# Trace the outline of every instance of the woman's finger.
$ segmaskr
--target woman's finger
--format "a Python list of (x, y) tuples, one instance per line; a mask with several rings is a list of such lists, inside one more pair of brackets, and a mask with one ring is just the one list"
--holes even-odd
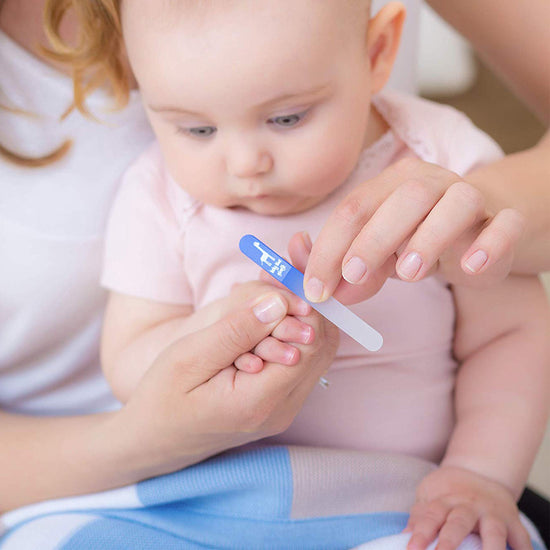
[[(159, 361), (178, 366), (185, 371), (185, 376), (181, 378), (186, 382), (183, 391), (190, 391), (206, 382), (226, 367), (233, 364), (238, 357), (255, 348), (258, 343), (271, 334), (277, 325), (287, 314), (288, 305), (284, 298), (277, 292), (272, 292), (264, 295), (247, 307), (229, 314), (217, 322), (201, 330), (195, 332), (175, 342), (159, 357)], [(217, 342), (214, 347), (211, 342)]]
[(499, 279), (504, 277), (508, 274), (513, 258), (514, 247), (519, 243), (525, 228), (525, 217), (516, 210), (508, 208), (499, 211), (490, 223), (482, 231), (462, 257), (461, 266), (465, 273), (478, 275), (485, 272), (493, 266), (500, 264), (492, 274)]
[(380, 193), (376, 197), (376, 185), (373, 185), (372, 192), (367, 195), (365, 187), (360, 187), (355, 190), (338, 205), (325, 224), (313, 245), (305, 271), (305, 283), (304, 288), (306, 297), (311, 301), (316, 302), (325, 300), (331, 295), (341, 279), (341, 267), (343, 258), (357, 235), (379, 206), (385, 197), (385, 193)]
[(433, 164), (410, 158), (406, 158), (388, 167), (375, 177), (357, 187), (338, 205), (325, 224), (314, 244), (310, 255), (305, 273), (305, 287), (306, 297), (311, 301), (321, 301), (326, 299), (334, 292), (342, 277), (342, 262), (350, 247), (365, 225), (391, 193), (401, 185), (411, 181), (420, 182), (432, 191), (434, 204), (443, 194), (446, 189), (459, 178), (456, 174)]
[(411, 237), (406, 248), (401, 254), (396, 265), (396, 271), (400, 278), (409, 281), (416, 281), (422, 279), (447, 249), (451, 248), (461, 235), (471, 227), (482, 222), (486, 217), (484, 198), (478, 190), (466, 182), (457, 182), (450, 186), (443, 196), (432, 209)]
[(360, 284), (367, 277), (378, 269), (410, 236), (422, 222), (439, 198), (439, 190), (420, 181), (412, 180), (399, 186), (381, 205), (362, 229), (351, 245), (343, 260), (342, 267), (343, 278), (348, 282), (354, 284)]

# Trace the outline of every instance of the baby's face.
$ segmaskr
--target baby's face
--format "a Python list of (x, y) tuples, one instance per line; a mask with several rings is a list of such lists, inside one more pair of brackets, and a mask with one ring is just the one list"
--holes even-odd
[(139, 84), (148, 115), (162, 149), (170, 174), (179, 185), (199, 200), (218, 207), (243, 207), (264, 215), (282, 215), (303, 211), (320, 202), (343, 182), (351, 172), (365, 143), (370, 100), (370, 71), (366, 45), (367, 13), (357, 8), (357, 0), (208, 0), (200, 3), (187, 0), (132, 0), (123, 4), (123, 28), (131, 64)]

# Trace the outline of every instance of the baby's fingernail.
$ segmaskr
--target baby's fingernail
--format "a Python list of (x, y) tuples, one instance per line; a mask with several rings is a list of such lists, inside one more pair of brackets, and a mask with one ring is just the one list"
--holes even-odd
[(297, 313), (304, 316), (309, 315), (311, 312), (311, 308), (310, 304), (309, 304), (303, 300), (300, 300), (297, 305)]
[(488, 259), (488, 256), (486, 252), (482, 250), (478, 250), (472, 254), (466, 261), (464, 265), (469, 270), (473, 273), (477, 272), (484, 266)]
[(296, 363), (299, 358), (299, 351), (295, 348), (290, 348), (292, 349), (288, 349), (285, 353), (285, 356), (287, 364), (292, 365)]
[(354, 256), (345, 264), (342, 271), (342, 275), (344, 279), (348, 282), (352, 284), (357, 284), (364, 276), (366, 272), (366, 266), (362, 259), (358, 257)]
[(414, 252), (410, 252), (404, 259), (397, 268), (398, 274), (402, 277), (406, 279), (413, 279), (418, 272), (422, 266), (422, 259), (418, 253)]
[(307, 282), (304, 289), (306, 298), (312, 302), (317, 302), (321, 301), (323, 295), (324, 289), (324, 285), (319, 279), (315, 278), (310, 278)]
[(312, 340), (314, 335), (314, 331), (312, 327), (310, 326), (309, 326), (302, 329), (301, 334), (301, 342), (305, 344), (311, 343)]
[(282, 319), (286, 312), (286, 308), (282, 298), (277, 295), (272, 295), (265, 298), (261, 301), (253, 308), (253, 312), (257, 319), (263, 323), (270, 323), (279, 319)]

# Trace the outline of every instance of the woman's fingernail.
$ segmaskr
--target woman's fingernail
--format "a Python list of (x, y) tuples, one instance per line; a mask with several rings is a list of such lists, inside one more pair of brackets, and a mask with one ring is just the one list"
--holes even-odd
[(311, 237), (310, 237), (308, 232), (306, 231), (305, 231), (301, 233), (308, 252), (310, 252), (312, 248), (312, 242)]
[(281, 297), (277, 295), (272, 295), (262, 300), (253, 308), (253, 312), (257, 319), (263, 323), (270, 323), (279, 319), (282, 319), (286, 313), (286, 307)]
[(478, 250), (472, 254), (466, 261), (464, 265), (469, 270), (473, 273), (477, 272), (484, 266), (488, 259), (487, 253), (482, 250)]
[(311, 278), (306, 282), (304, 290), (306, 298), (310, 301), (315, 302), (320, 301), (323, 295), (324, 289), (324, 285), (319, 279), (315, 278)]
[(344, 279), (348, 282), (352, 284), (357, 284), (364, 276), (366, 272), (366, 266), (362, 259), (358, 257), (354, 256), (345, 264), (342, 271), (342, 275)]
[(402, 277), (406, 279), (413, 279), (420, 269), (422, 265), (422, 258), (415, 252), (410, 252), (400, 264), (398, 268), (398, 274)]

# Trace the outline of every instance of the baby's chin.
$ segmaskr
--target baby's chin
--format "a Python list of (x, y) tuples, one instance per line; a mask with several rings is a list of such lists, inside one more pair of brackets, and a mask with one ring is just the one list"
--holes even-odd
[(267, 216), (289, 216), (299, 214), (308, 210), (324, 200), (324, 197), (274, 197), (267, 196), (249, 199), (233, 207), (236, 208), (242, 208), (260, 215)]

